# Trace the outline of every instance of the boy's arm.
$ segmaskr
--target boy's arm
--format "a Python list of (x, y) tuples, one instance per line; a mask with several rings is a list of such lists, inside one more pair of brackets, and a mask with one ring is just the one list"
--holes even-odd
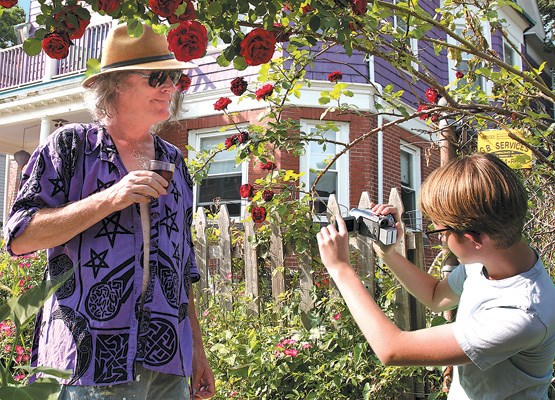
[(330, 275), (334, 280), (353, 316), (368, 342), (382, 363), (386, 365), (433, 365), (462, 364), (470, 361), (459, 345), (453, 333), (451, 325), (444, 325), (411, 332), (402, 331), (384, 314), (372, 298), (349, 263), (348, 242), (348, 234), (343, 220), (338, 218), (339, 232), (331, 225), (324, 227), (318, 235), (318, 240), (321, 257)]

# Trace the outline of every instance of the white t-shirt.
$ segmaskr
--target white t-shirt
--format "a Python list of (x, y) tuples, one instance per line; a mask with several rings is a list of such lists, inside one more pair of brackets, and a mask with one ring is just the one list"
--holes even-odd
[(482, 264), (459, 265), (448, 277), (449, 285), (460, 297), (456, 320), (452, 325), (457, 341), (472, 362), (455, 368), (454, 379), (448, 396), (450, 400), (495, 400), (499, 399), (538, 400), (547, 400), (547, 388), (552, 377), (555, 352), (555, 285), (539, 259), (532, 269), (522, 274), (501, 280), (490, 280), (485, 277)]

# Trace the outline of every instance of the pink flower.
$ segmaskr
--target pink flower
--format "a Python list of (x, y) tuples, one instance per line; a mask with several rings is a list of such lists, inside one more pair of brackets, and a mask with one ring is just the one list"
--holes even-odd
[(308, 349), (312, 347), (313, 346), (309, 343), (303, 343), (302, 345), (302, 349)]
[(342, 318), (340, 317), (342, 316), (341, 313), (338, 313), (333, 315), (333, 319), (337, 321)]
[(236, 390), (234, 390), (230, 392), (228, 396), (229, 397), (233, 397), (238, 394), (238, 391)]
[(339, 71), (334, 71), (328, 75), (328, 81), (332, 82), (336, 82), (342, 79), (343, 77), (342, 73)]
[(204, 316), (202, 317), (205, 317), (209, 316), (210, 313), (209, 310), (205, 310), (202, 315)]
[(14, 376), (14, 380), (19, 381), (20, 381), (26, 378), (26, 375), (24, 374), (18, 374)]
[(266, 84), (259, 89), (255, 91), (256, 99), (257, 100), (265, 99), (268, 97), (272, 95), (274, 87), (270, 84)]
[(233, 274), (230, 272), (226, 274), (226, 279), (228, 280), (232, 280)]
[(284, 349), (283, 352), (286, 356), (296, 357), (298, 354), (298, 350), (296, 349)]
[(215, 103), (214, 104), (214, 109), (217, 111), (222, 111), (228, 108), (226, 107), (233, 102), (230, 99), (226, 97), (222, 97)]

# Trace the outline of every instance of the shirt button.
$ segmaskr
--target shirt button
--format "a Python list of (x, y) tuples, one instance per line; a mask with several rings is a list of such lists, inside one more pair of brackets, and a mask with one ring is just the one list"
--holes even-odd
[(154, 220), (155, 219), (159, 218), (160, 215), (159, 212), (151, 212), (151, 216)]

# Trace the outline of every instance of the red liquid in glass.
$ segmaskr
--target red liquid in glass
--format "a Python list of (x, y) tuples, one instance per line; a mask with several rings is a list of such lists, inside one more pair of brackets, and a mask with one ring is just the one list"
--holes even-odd
[(173, 171), (165, 170), (160, 170), (153, 170), (160, 175), (169, 182), (172, 180), (173, 176)]

